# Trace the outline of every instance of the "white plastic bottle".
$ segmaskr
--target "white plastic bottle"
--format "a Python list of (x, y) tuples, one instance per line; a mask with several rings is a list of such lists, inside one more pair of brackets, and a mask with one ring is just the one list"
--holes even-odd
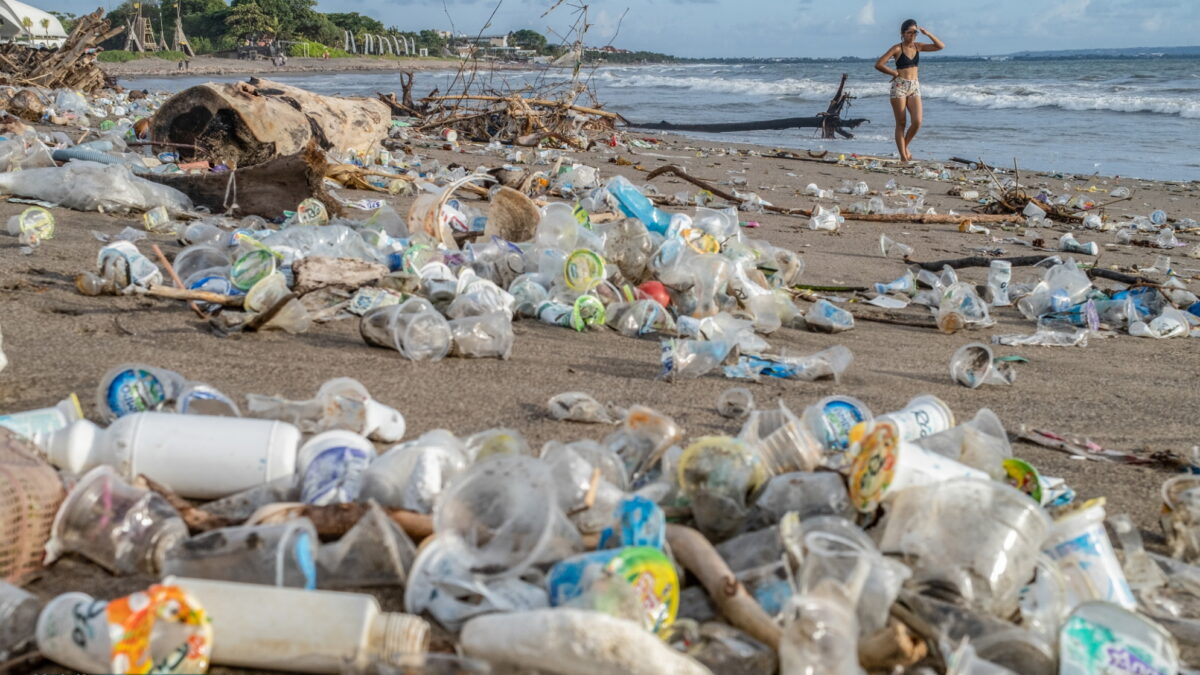
[(87, 420), (80, 420), (48, 437), (45, 448), (50, 461), (60, 468), (76, 473), (82, 473), (102, 464), (113, 466), (125, 479), (133, 481), (140, 473), (170, 488), (182, 497), (205, 499), (220, 498), (294, 473), (301, 434), (296, 427), (285, 422), (217, 416), (185, 415), (166, 413), (144, 412), (123, 416), (104, 430)]
[(212, 620), (214, 634), (211, 662), (215, 665), (314, 673), (339, 673), (349, 666), (363, 667), (373, 662), (398, 663), (407, 656), (419, 659), (428, 649), (431, 629), (426, 621), (413, 615), (381, 611), (374, 597), (364, 594), (309, 590), (201, 579), (169, 577), (162, 583), (181, 587), (201, 604)]

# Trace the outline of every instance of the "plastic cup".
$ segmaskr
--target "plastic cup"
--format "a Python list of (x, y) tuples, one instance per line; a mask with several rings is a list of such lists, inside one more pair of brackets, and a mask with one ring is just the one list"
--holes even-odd
[(741, 387), (734, 387), (723, 392), (717, 400), (717, 412), (723, 417), (731, 419), (739, 419), (749, 414), (755, 404), (753, 395), (748, 388)]
[(40, 607), (38, 599), (33, 595), (16, 586), (0, 581), (0, 658), (6, 659), (34, 638)]
[(1161, 625), (1134, 612), (1110, 603), (1098, 602), (1087, 602), (1076, 608), (1063, 624), (1059, 636), (1059, 675), (1088, 675), (1114, 672), (1166, 674), (1180, 672), (1180, 660), (1176, 641)]
[(85, 673), (99, 673), (111, 671), (111, 645), (106, 611), (108, 603), (81, 592), (70, 592), (58, 596), (49, 602), (42, 611), (37, 621), (36, 634), (38, 648), (42, 655), (58, 664)]
[(646, 629), (658, 633), (667, 630), (675, 620), (679, 601), (679, 581), (673, 564), (659, 549), (648, 547), (625, 547), (586, 553), (564, 559), (555, 564), (548, 573), (546, 581), (552, 606), (562, 606), (584, 595), (605, 571), (622, 578), (634, 587), (638, 595), (643, 613), (640, 621)]
[(60, 664), (84, 673), (139, 673), (144, 672), (207, 673), (212, 646), (212, 624), (204, 609), (191, 597), (177, 586), (153, 585), (149, 589), (107, 602), (82, 593), (66, 593), (49, 602), (37, 621), (37, 642), (39, 650), (44, 656)]
[(163, 576), (169, 575), (311, 589), (316, 587), (315, 563), (318, 545), (318, 535), (312, 523), (305, 517), (275, 525), (258, 525), (224, 528), (210, 531), (185, 540), (166, 554), (163, 566)]
[(261, 313), (271, 308), (290, 294), (290, 290), (287, 285), (286, 277), (282, 273), (275, 271), (255, 283), (246, 293), (244, 300), (244, 305), (247, 310), (256, 313)]
[(845, 452), (850, 444), (850, 432), (857, 424), (874, 419), (866, 404), (855, 398), (847, 396), (831, 396), (822, 399), (805, 410), (803, 414), (803, 421), (808, 430), (827, 451)]
[(187, 528), (177, 512), (160, 495), (129, 485), (110, 466), (102, 465), (85, 474), (67, 496), (55, 517), (51, 539), (47, 546), (47, 564), (66, 552), (74, 552), (84, 556), (114, 574), (142, 573), (157, 575), (166, 551), (187, 536)]
[(907, 441), (913, 441), (946, 431), (955, 426), (955, 418), (953, 412), (946, 403), (936, 396), (924, 395), (911, 399), (902, 409), (879, 416), (879, 420), (888, 420), (897, 426), (903, 439)]
[(962, 478), (900, 491), (892, 501), (880, 543), (882, 552), (902, 554), (920, 577), (952, 583), (972, 606), (997, 616), (1008, 617), (1016, 608), (1018, 593), (1032, 575), (1039, 552), (1051, 527), (1049, 519), (1039, 505), (1012, 487), (990, 479)]
[(365, 314), (360, 324), (360, 332), (366, 343), (397, 350), (406, 358), (417, 361), (438, 361), (449, 352), (452, 340), (449, 324), (441, 314), (431, 308), (414, 311), (415, 307), (407, 301), (400, 305), (380, 307)]
[(566, 285), (573, 291), (584, 293), (593, 289), (600, 285), (606, 277), (606, 267), (604, 258), (589, 249), (579, 249), (574, 251), (566, 258), (563, 268), (563, 274)]
[(521, 455), (498, 455), (474, 464), (455, 478), (442, 494), (434, 510), (434, 528), (440, 539), (444, 537), (461, 541), (471, 559), (471, 568), (492, 576), (517, 575), (532, 565), (560, 559), (574, 552), (581, 546), (579, 533), (562, 512), (558, 504), (556, 488), (549, 466), (535, 459)]
[(349, 503), (356, 500), (362, 487), (364, 474), (376, 454), (375, 446), (358, 433), (342, 430), (332, 430), (314, 436), (299, 449), (297, 457), (298, 473), (301, 477), (301, 501), (307, 504), (322, 505)]
[(1011, 384), (1015, 378), (1015, 371), (1009, 362), (996, 362), (993, 352), (989, 346), (981, 343), (972, 343), (960, 347), (953, 355), (950, 362), (950, 374), (955, 381), (969, 388), (975, 389), (983, 384), (1006, 385)]
[(989, 478), (988, 474), (903, 440), (896, 425), (886, 420), (877, 421), (859, 444), (860, 449), (850, 469), (849, 489), (852, 503), (860, 512), (873, 513), (881, 503), (890, 501), (892, 496), (907, 488), (927, 485), (959, 478)]
[(754, 410), (738, 436), (757, 449), (764, 466), (773, 477), (796, 471), (811, 471), (821, 462), (821, 454), (818, 444), (801, 422), (781, 401), (778, 409)]
[(239, 257), (233, 264), (230, 271), (230, 278), (235, 288), (243, 291), (247, 291), (260, 281), (276, 271), (276, 259), (274, 254), (267, 249), (257, 248), (246, 253)]
[[(868, 636), (886, 626), (889, 609), (897, 596), (904, 581), (911, 576), (911, 572), (903, 563), (883, 557), (867, 537), (848, 538), (835, 533), (816, 530), (804, 533), (805, 556), (800, 579), (801, 592), (813, 592), (824, 579), (831, 579), (846, 587), (853, 584), (858, 564), (865, 563), (868, 567), (867, 576), (856, 602), (856, 612), (861, 633)], [(864, 545), (864, 540), (871, 545)]]
[(1072, 607), (1089, 600), (1103, 600), (1133, 610), (1138, 606), (1104, 526), (1105, 512), (1102, 502), (1094, 501), (1055, 522), (1045, 546), (1045, 553), (1057, 562), (1066, 580), (1068, 600)]
[(1012, 265), (1010, 261), (994, 260), (990, 264), (987, 285), (991, 293), (991, 302), (993, 306), (1008, 306), (1012, 304), (1009, 296), (1009, 286), (1012, 276)]

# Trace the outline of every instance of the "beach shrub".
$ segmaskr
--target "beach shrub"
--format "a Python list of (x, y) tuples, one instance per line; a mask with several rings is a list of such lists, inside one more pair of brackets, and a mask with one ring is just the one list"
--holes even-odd
[(154, 52), (153, 55), (158, 58), (169, 61), (177, 62), (189, 58), (183, 51), (164, 50), (162, 51)]
[(138, 54), (124, 50), (110, 50), (101, 52), (97, 56), (97, 60), (101, 62), (112, 63), (122, 63), (134, 60), (140, 58)]
[(339, 48), (329, 47), (321, 43), (308, 41), (304, 41), (291, 44), (288, 48), (288, 56), (296, 58), (303, 57), (320, 58), (327, 50), (331, 58), (344, 58), (353, 56), (353, 55)]

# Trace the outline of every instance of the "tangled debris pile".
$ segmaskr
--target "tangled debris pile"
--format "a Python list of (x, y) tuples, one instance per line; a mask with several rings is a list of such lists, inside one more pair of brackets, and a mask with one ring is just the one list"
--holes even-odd
[(100, 44), (124, 31), (124, 27), (110, 28), (102, 8), (81, 17), (63, 45), (55, 51), (45, 51), (15, 42), (0, 45), (0, 84), (25, 87), (39, 87), (47, 89), (69, 89), (91, 94), (113, 84), (97, 64), (95, 54)]

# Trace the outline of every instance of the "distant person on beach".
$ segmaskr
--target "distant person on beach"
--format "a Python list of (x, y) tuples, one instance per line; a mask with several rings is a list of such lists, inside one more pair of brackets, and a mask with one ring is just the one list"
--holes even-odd
[[(945, 48), (945, 44), (912, 19), (907, 19), (901, 26), (901, 42), (894, 45), (878, 59), (875, 65), (877, 70), (892, 77), (890, 99), (896, 122), (895, 139), (901, 160), (907, 162), (913, 158), (908, 148), (922, 124), (923, 112), (918, 75), (918, 68), (921, 52), (935, 52)], [(918, 33), (923, 34), (931, 40), (933, 44), (916, 42)], [(889, 68), (887, 62), (895, 59), (895, 69)], [(906, 112), (908, 118), (906, 131)]]

